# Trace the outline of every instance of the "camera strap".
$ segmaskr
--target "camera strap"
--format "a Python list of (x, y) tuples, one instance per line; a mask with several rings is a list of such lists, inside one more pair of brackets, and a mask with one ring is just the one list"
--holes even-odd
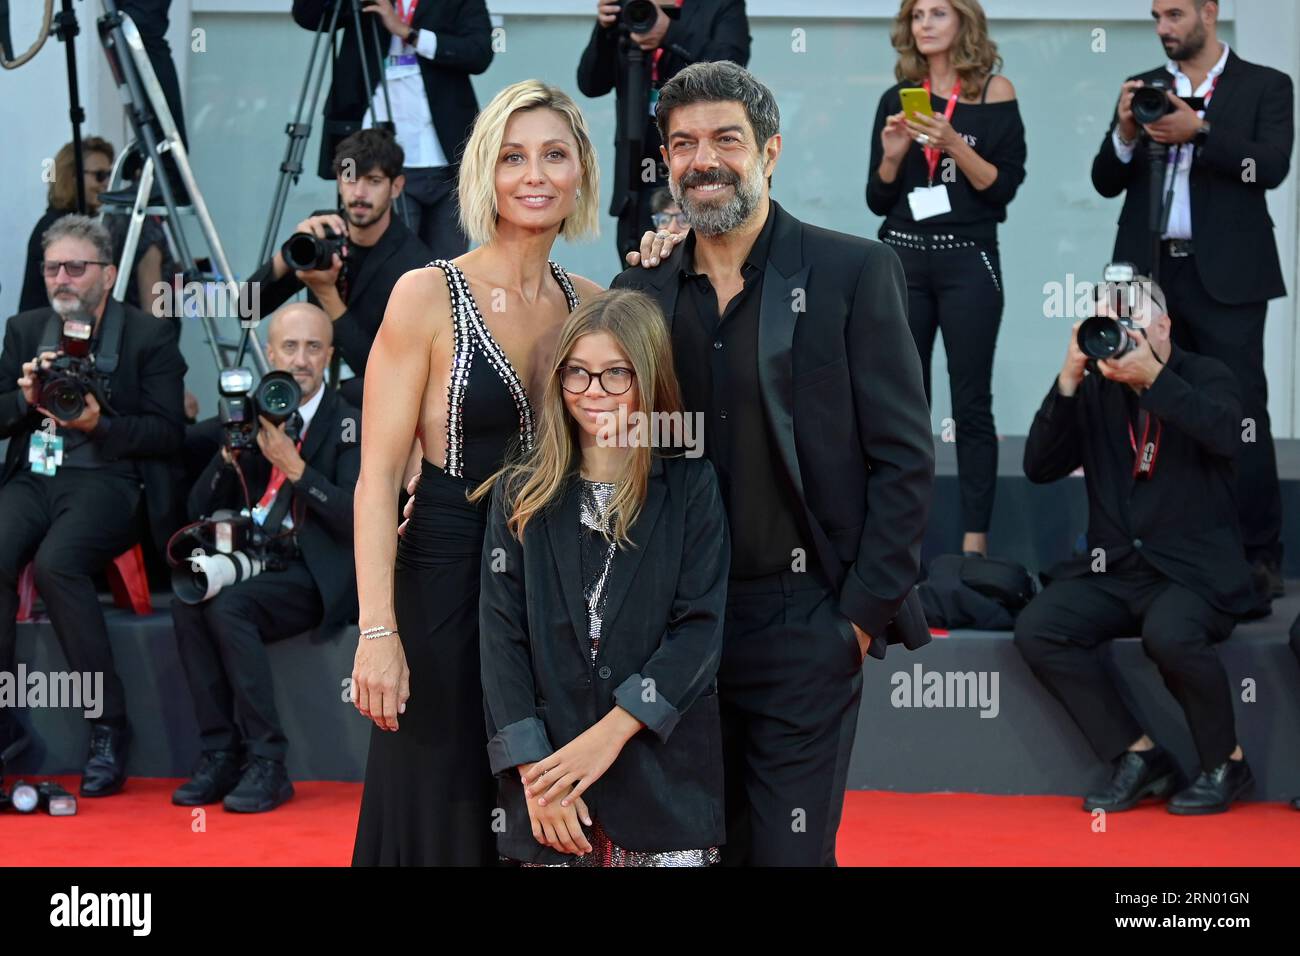
[[(1140, 423), (1142, 430), (1142, 439), (1140, 451), (1132, 421), (1127, 422), (1131, 448), (1134, 454), (1134, 462), (1132, 476), (1136, 479), (1150, 479), (1154, 475), (1162, 432), (1162, 421), (1148, 411), (1142, 410), (1140, 414)], [(1151, 436), (1151, 429), (1153, 419), (1155, 423), (1155, 435)]]

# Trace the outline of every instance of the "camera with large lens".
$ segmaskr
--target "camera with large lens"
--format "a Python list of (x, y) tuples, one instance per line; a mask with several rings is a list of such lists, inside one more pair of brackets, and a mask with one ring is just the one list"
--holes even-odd
[[(1145, 85), (1134, 90), (1131, 107), (1135, 122), (1141, 127), (1158, 121), (1165, 116), (1174, 111), (1175, 107), (1166, 94), (1173, 89), (1167, 79), (1157, 78), (1144, 83)], [(1204, 109), (1204, 100), (1200, 97), (1181, 97), (1194, 110)]]
[(289, 419), (301, 401), (301, 387), (291, 373), (283, 371), (272, 371), (263, 376), (254, 390), (252, 372), (244, 367), (221, 370), (219, 381), (220, 395), (218, 417), (223, 428), (226, 446), (233, 452), (255, 447), (259, 417), (264, 417), (277, 426)]
[(646, 33), (653, 28), (658, 18), (658, 9), (652, 0), (624, 0), (620, 14), (620, 26), (629, 33)]
[(1106, 265), (1103, 275), (1103, 285), (1097, 298), (1109, 305), (1109, 315), (1096, 315), (1084, 320), (1077, 332), (1077, 340), (1080, 350), (1092, 360), (1118, 359), (1138, 346), (1136, 340), (1128, 334), (1128, 330), (1139, 330), (1144, 327), (1134, 322), (1134, 313), (1139, 312), (1148, 320), (1151, 316), (1152, 297), (1149, 288), (1144, 288), (1144, 283), (1136, 281), (1136, 269), (1132, 263), (1117, 262)]
[(295, 271), (306, 271), (327, 270), (331, 269), (334, 255), (344, 256), (347, 237), (336, 233), (326, 225), (324, 239), (310, 232), (293, 233), (281, 246), (281, 254), (289, 269)]
[(84, 313), (76, 313), (65, 317), (60, 337), (59, 354), (51, 360), (47, 368), (37, 368), (39, 404), (61, 420), (71, 421), (80, 417), (85, 408), (86, 394), (96, 394), (102, 406), (103, 402), (99, 395), (100, 374), (96, 371), (94, 358), (90, 353), (90, 344), (94, 326), (94, 318)]
[[(276, 552), (273, 541), (247, 514), (230, 510), (218, 510), (187, 528), (169, 543), (169, 559), (173, 560), (172, 585), (174, 594), (183, 603), (194, 605), (209, 601), (225, 587), (252, 578), (265, 571), (285, 570), (286, 564), (283, 555)], [(178, 539), (187, 539), (192, 546), (190, 555), (178, 561), (170, 557), (171, 546)]]

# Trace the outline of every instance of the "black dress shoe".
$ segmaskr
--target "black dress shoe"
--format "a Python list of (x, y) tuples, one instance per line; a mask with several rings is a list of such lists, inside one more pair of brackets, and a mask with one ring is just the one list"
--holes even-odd
[(127, 752), (130, 735), (129, 727), (125, 723), (120, 726), (102, 722), (91, 723), (91, 735), (88, 760), (84, 768), (79, 792), (81, 796), (89, 798), (106, 796), (118, 793), (126, 783), (126, 770)]
[(1143, 753), (1128, 751), (1118, 761), (1110, 782), (1103, 790), (1085, 795), (1082, 808), (1089, 812), (1099, 809), (1112, 812), (1129, 810), (1148, 797), (1161, 798), (1172, 792), (1179, 781), (1179, 769), (1167, 752), (1158, 747)]
[(224, 808), (228, 811), (244, 813), (266, 812), (275, 809), (293, 796), (294, 790), (283, 763), (272, 759), (250, 755), (247, 766), (237, 786), (222, 801)]
[(173, 792), (172, 803), (179, 806), (197, 806), (219, 802), (237, 786), (242, 776), (242, 761), (239, 753), (229, 751), (204, 751), (198, 765), (191, 778)]
[(1212, 814), (1226, 812), (1232, 803), (1254, 784), (1253, 774), (1244, 758), (1240, 760), (1228, 760), (1210, 772), (1202, 772), (1192, 784), (1171, 798), (1167, 806), (1168, 812), (1183, 815)]
[(6, 708), (0, 708), (0, 772), (5, 765), (19, 756), (31, 742), (31, 738), (12, 711)]

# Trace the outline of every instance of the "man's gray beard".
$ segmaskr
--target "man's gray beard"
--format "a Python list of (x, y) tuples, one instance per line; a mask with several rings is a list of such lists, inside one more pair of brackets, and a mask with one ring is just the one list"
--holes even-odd
[(761, 200), (764, 181), (761, 164), (755, 162), (749, 171), (747, 177), (734, 184), (733, 196), (725, 204), (697, 203), (691, 200), (687, 193), (678, 183), (670, 179), (670, 191), (674, 199), (685, 214), (691, 227), (702, 235), (711, 237), (731, 232), (745, 223), (751, 216)]
[(77, 298), (75, 302), (55, 298), (51, 298), (51, 306), (58, 315), (64, 318), (79, 313), (84, 313), (93, 315), (94, 311), (105, 291), (104, 284), (100, 282), (91, 287), (84, 295)]

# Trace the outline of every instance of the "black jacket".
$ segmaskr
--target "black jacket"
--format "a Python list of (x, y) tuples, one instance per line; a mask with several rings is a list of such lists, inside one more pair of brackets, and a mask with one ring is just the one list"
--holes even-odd
[(1163, 421), (1154, 473), (1150, 479), (1133, 478), (1134, 453), (1129, 432), (1128, 386), (1088, 373), (1073, 397), (1062, 397), (1054, 383), (1034, 419), (1024, 449), (1024, 474), (1036, 484), (1057, 481), (1083, 465), (1089, 504), (1088, 553), (1068, 561), (1049, 572), (1053, 579), (1093, 574), (1098, 556), (1110, 567), (1136, 551), (1165, 576), (1199, 594), (1222, 611), (1240, 615), (1253, 605), (1251, 582), (1238, 526), (1234, 461), (1243, 444), (1243, 423), (1236, 379), (1220, 361), (1173, 347), (1168, 364), (1136, 403)]
[[(333, 390), (327, 388), (310, 424), (300, 453), (307, 465), (298, 483), (286, 482), (279, 494), (292, 490), (291, 510), (303, 559), (323, 599), (325, 625), (341, 623), (356, 619), (357, 601), (353, 554), (353, 495), (360, 468), (360, 413)], [(187, 504), (190, 521), (222, 508), (240, 509), (245, 505), (237, 476), (217, 453), (191, 490)], [(243, 452), (240, 461), (253, 503), (259, 500), (266, 488), (272, 467), (256, 448)]]
[[(729, 60), (746, 67), (750, 56), (750, 35), (744, 0), (690, 0), (677, 11), (660, 45), (663, 53), (658, 65), (658, 87), (692, 63)], [(625, 116), (624, 96), (625, 54), (621, 51), (619, 27), (603, 28), (597, 23), (579, 62), (576, 84), (583, 95), (595, 98), (616, 89), (616, 145), (624, 142)], [(618, 217), (623, 214), (630, 177), (636, 174), (639, 185), (640, 162), (645, 156), (661, 163), (659, 134), (647, 104), (642, 155), (637, 157), (623, 155), (622, 149), (616, 157), (610, 215)], [(644, 90), (651, 89), (651, 64), (654, 54), (646, 53), (644, 59)]]
[[(151, 536), (161, 554), (171, 533), (179, 526), (182, 504), (176, 490), (179, 485), (179, 454), (184, 438), (184, 378), (187, 367), (179, 349), (175, 325), (108, 298), (106, 309), (123, 311), (123, 329), (117, 370), (109, 376), (113, 415), (103, 414), (112, 421), (98, 448), (106, 460), (132, 459), (143, 483)], [(0, 354), (0, 438), (9, 438), (1, 484), (26, 467), (31, 433), (40, 429), (43, 416), (27, 404), (17, 384), (23, 363), (31, 360), (45, 341), (45, 327), (54, 310), (48, 307), (13, 315), (5, 325), (3, 350)]]
[(617, 845), (639, 851), (714, 847), (725, 840), (719, 715), (715, 676), (721, 654), (730, 550), (726, 521), (713, 468), (703, 459), (655, 458), (645, 506), (630, 532), (634, 547), (615, 555), (598, 657), (591, 661), (579, 555), (579, 482), (572, 477), (561, 500), (528, 525), (521, 544), (507, 528), (502, 485), (495, 488), (486, 533), (480, 590), (480, 643), (490, 766), (499, 779), (499, 801), (507, 816), (497, 844), (503, 855), (528, 862), (557, 862), (568, 858), (534, 840), (516, 766), (542, 759), (580, 735), (618, 704), (647, 725), (628, 742), (604, 776), (583, 794), (589, 810)]
[[(369, 352), (382, 321), (392, 289), (404, 272), (426, 266), (435, 257), (390, 209), (390, 224), (370, 251), (357, 275), (348, 277), (346, 312), (333, 323), (334, 345), (358, 378), (364, 377)], [(260, 283), (260, 311), (266, 317), (306, 287), (291, 270), (278, 280), (271, 280), (272, 262), (260, 266), (248, 281)], [(359, 392), (349, 390), (344, 392), (354, 402), (360, 401)], [(309, 291), (307, 299), (315, 304), (316, 298)]]
[[(888, 245), (803, 224), (774, 203), (775, 222), (762, 291), (759, 320), (760, 382), (768, 420), (792, 485), (801, 499), (820, 562), (839, 595), (839, 610), (873, 637), (869, 655), (883, 659), (887, 643), (901, 643), (913, 650), (931, 640), (919, 599), (914, 593), (933, 483), (934, 448), (918, 353), (907, 324), (907, 288), (899, 258)], [(613, 287), (642, 289), (656, 299), (672, 325), (687, 245), (681, 243), (657, 269), (630, 268), (614, 280)]]
[[(1262, 301), (1286, 295), (1266, 192), (1280, 184), (1288, 174), (1294, 136), (1292, 80), (1273, 68), (1248, 63), (1230, 51), (1205, 117), (1212, 128), (1204, 144), (1196, 148), (1189, 178), (1196, 269), (1207, 291), (1219, 302), (1234, 304)], [(1130, 163), (1124, 164), (1116, 155), (1111, 136), (1118, 121), (1117, 112), (1091, 168), (1095, 190), (1109, 199), (1125, 191), (1113, 259), (1135, 263), (1142, 273), (1150, 274), (1153, 253), (1149, 227), (1151, 195), (1148, 156), (1144, 141), (1140, 139)], [(1172, 80), (1164, 66), (1129, 78)]]
[[(434, 60), (418, 59), (435, 131), (449, 164), (458, 164), (479, 108), (469, 76), (485, 72), (493, 58), (490, 20), (484, 0), (422, 0), (417, 7), (411, 25), (437, 34), (437, 48)], [(332, 162), (335, 148), (342, 139), (359, 129), (369, 104), (353, 21), (346, 4), (339, 14), (337, 32), (341, 37), (333, 63), (333, 78), (324, 108), (325, 127), (322, 132), (319, 177), (333, 180)], [(361, 13), (363, 47), (376, 96), (382, 97), (378, 57), (375, 52), (371, 23), (375, 24), (382, 56), (387, 56), (392, 37), (373, 14)], [(301, 28), (316, 31), (328, 5), (327, 0), (293, 0), (292, 15)]]

